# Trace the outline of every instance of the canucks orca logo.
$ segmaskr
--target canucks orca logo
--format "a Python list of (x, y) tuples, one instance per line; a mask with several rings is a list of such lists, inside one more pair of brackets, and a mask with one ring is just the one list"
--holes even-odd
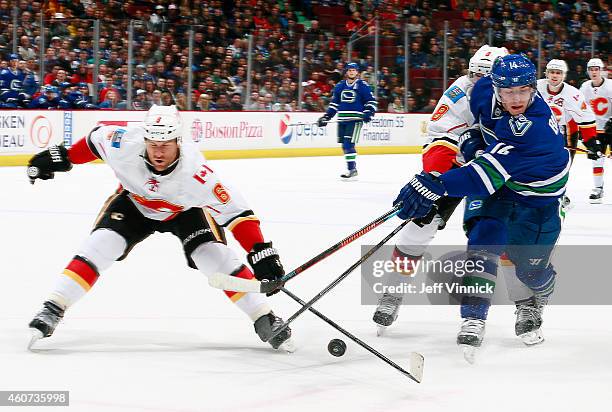
[(290, 117), (288, 114), (284, 114), (280, 120), (279, 129), (279, 135), (282, 143), (286, 144), (290, 143), (293, 136), (293, 127), (289, 126), (290, 122)]
[(523, 136), (528, 130), (532, 126), (532, 122), (523, 115), (522, 114), (517, 117), (511, 117), (509, 120), (510, 127), (515, 136)]

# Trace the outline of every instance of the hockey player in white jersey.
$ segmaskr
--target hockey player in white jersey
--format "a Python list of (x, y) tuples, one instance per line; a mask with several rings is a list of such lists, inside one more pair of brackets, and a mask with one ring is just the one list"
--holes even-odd
[[(579, 135), (584, 142), (596, 137), (595, 116), (591, 108), (586, 102), (584, 95), (576, 88), (564, 81), (568, 71), (568, 66), (564, 60), (553, 59), (546, 65), (546, 78), (537, 80), (537, 89), (546, 102), (551, 108), (561, 128), (562, 133), (567, 137), (568, 146), (576, 149)], [(562, 201), (565, 207), (569, 206), (570, 202), (569, 198), (565, 194)], [(575, 151), (570, 151), (573, 160)], [(589, 156), (596, 156), (596, 154), (589, 154)]]
[[(40, 338), (51, 336), (67, 310), (92, 288), (100, 275), (116, 261), (125, 258), (134, 246), (155, 232), (170, 232), (181, 240), (188, 265), (208, 276), (220, 274), (264, 281), (278, 281), (284, 273), (278, 254), (270, 242), (266, 242), (260, 230), (259, 221), (240, 194), (224, 186), (217, 173), (208, 166), (196, 146), (182, 141), (182, 124), (176, 106), (153, 106), (147, 113), (142, 125), (129, 127), (111, 126), (98, 126), (67, 150), (64, 146), (54, 146), (33, 156), (29, 162), (28, 175), (31, 181), (52, 179), (55, 172), (69, 171), (73, 165), (102, 159), (111, 167), (121, 184), (119, 190), (108, 199), (97, 218), (92, 232), (56, 280), (55, 285), (40, 311), (29, 324), (33, 334), (30, 346)], [(274, 314), (263, 294), (225, 291), (226, 295), (254, 322), (255, 333), (264, 341), (269, 341), (273, 348), (294, 351), (289, 327), (270, 341), (273, 332), (284, 322)], [(253, 270), (245, 265), (226, 244), (222, 227), (228, 229), (248, 254), (247, 259)]]
[[(473, 86), (478, 79), (489, 73), (495, 60), (508, 53), (506, 49), (483, 45), (469, 61), (469, 74), (460, 77), (444, 92), (427, 124), (427, 138), (422, 152), (423, 170), (436, 174), (441, 174), (453, 168), (461, 166), (462, 162), (458, 148), (458, 142), (461, 135), (469, 131), (474, 123), (474, 118), (470, 110), (469, 97)], [(409, 262), (408, 266), (403, 263), (397, 271), (386, 276), (384, 285), (389, 287), (398, 285), (407, 280), (412, 273), (411, 264), (421, 259), (427, 247), (436, 235), (437, 231), (443, 228), (462, 199), (445, 197), (431, 214), (423, 218), (416, 219), (410, 223), (401, 231), (392, 256), (393, 261)], [(396, 319), (403, 299), (403, 294), (384, 293), (380, 298), (372, 320), (377, 324), (379, 337)]]
[[(607, 148), (612, 146), (612, 80), (604, 78), (605, 65), (600, 58), (591, 58), (587, 64), (587, 70), (590, 80), (583, 83), (580, 89), (595, 114), (596, 120), (597, 138), (601, 144), (601, 152), (605, 154)], [(593, 162), (593, 175), (594, 187), (589, 199), (591, 203), (602, 203), (604, 192), (604, 157), (591, 155)]]

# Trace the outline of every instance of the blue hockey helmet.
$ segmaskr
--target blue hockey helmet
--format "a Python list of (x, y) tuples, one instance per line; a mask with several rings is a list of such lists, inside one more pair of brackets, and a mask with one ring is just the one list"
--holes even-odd
[(12, 60), (19, 60), (19, 55), (15, 53), (11, 53), (9, 56), (9, 61)]
[(523, 54), (510, 54), (497, 59), (494, 63), (491, 70), (491, 74), (493, 85), (497, 88), (508, 88), (520, 86), (531, 86), (535, 88), (537, 78), (535, 65)]
[(360, 68), (358, 64), (353, 62), (346, 64), (345, 70), (348, 71), (350, 69), (354, 69), (358, 71), (360, 71)]

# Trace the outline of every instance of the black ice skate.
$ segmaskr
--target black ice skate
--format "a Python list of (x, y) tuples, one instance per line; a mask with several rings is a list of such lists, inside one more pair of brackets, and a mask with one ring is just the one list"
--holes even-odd
[(380, 298), (375, 313), (374, 311), (373, 320), (377, 325), (377, 335), (382, 336), (388, 326), (390, 326), (397, 319), (401, 303), (402, 303), (402, 297), (398, 297), (387, 293), (384, 293), (382, 297)]
[(254, 326), (256, 332), (262, 341), (267, 342), (275, 349), (283, 350), (290, 353), (294, 352), (296, 348), (291, 338), (291, 331), (290, 327), (286, 327), (283, 331), (270, 340), (270, 336), (280, 328), (284, 323), (283, 319), (277, 316), (272, 312), (262, 316), (255, 321)]
[(457, 337), (457, 343), (463, 350), (464, 357), (469, 363), (473, 364), (475, 360), (475, 356), (476, 350), (481, 346), (485, 332), (485, 321), (481, 319), (471, 318), (465, 318), (462, 323), (460, 330)]
[(541, 299), (531, 298), (530, 300), (521, 303), (517, 303), (515, 313), (516, 315), (515, 330), (516, 335), (528, 346), (538, 344), (544, 341), (544, 338), (541, 330), (541, 326), (543, 322), (542, 317), (543, 308), (546, 303)]
[(603, 187), (595, 187), (589, 197), (589, 202), (592, 204), (600, 204), (603, 202), (603, 198), (604, 192)]
[(64, 309), (59, 306), (55, 303), (51, 301), (46, 301), (43, 305), (43, 309), (39, 312), (29, 324), (29, 326), (32, 332), (32, 337), (27, 349), (30, 349), (34, 343), (40, 339), (48, 337), (52, 335), (55, 329), (64, 316)]
[(357, 169), (352, 169), (340, 175), (342, 181), (352, 181), (357, 180), (357, 178), (358, 174)]

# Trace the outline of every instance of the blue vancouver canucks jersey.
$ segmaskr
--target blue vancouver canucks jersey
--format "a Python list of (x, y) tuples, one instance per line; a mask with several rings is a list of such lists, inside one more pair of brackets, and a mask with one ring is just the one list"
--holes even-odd
[(357, 79), (350, 85), (347, 80), (340, 81), (334, 88), (332, 100), (325, 114), (331, 118), (337, 113), (340, 121), (358, 121), (362, 120), (364, 111), (370, 111), (373, 115), (377, 109), (377, 103), (368, 84), (361, 79)]
[(474, 87), (470, 101), (471, 110), (482, 131), (487, 147), (483, 155), (464, 166), (440, 175), (449, 195), (454, 196), (476, 196), (489, 195), (499, 190), (505, 198), (517, 200), (531, 207), (539, 207), (557, 200), (565, 191), (571, 164), (569, 153), (564, 144), (564, 140), (552, 111), (537, 92), (533, 101), (524, 114), (513, 116), (506, 112), (494, 96), (491, 78), (487, 76), (478, 81)]

